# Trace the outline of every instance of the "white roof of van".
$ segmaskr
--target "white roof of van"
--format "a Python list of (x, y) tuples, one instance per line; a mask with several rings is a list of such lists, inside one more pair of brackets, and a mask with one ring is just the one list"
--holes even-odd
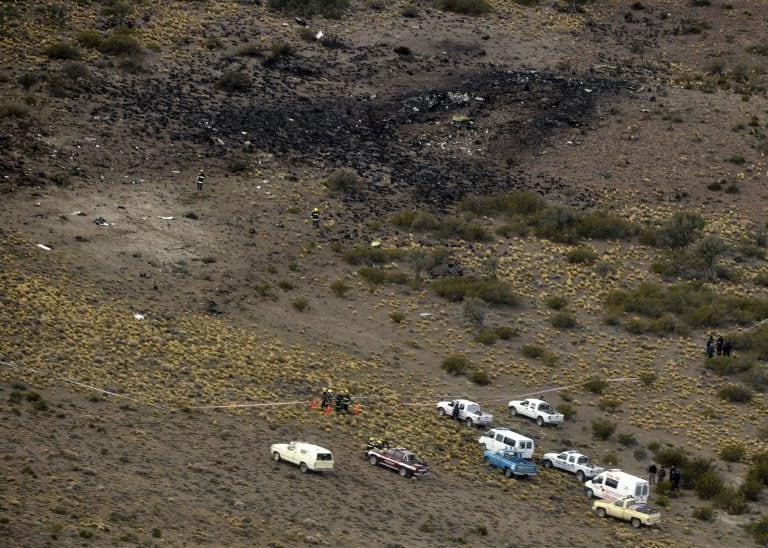
[(491, 431), (500, 433), (509, 434), (513, 435), (513, 436), (522, 438), (529, 439), (528, 437), (511, 430), (508, 428), (501, 427), (499, 428), (494, 428), (488, 431), (489, 434)]

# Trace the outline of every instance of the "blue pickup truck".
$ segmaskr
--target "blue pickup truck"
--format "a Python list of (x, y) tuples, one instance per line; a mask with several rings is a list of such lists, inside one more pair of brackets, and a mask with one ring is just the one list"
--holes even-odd
[(520, 452), (507, 449), (503, 449), (496, 451), (485, 450), (483, 454), (488, 465), (502, 469), (506, 477), (534, 476), (537, 471), (537, 466), (532, 462), (523, 458)]

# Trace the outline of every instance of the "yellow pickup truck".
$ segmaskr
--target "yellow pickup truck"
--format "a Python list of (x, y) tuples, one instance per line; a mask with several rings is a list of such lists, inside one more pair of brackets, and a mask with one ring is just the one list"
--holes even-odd
[(600, 517), (610, 516), (630, 522), (633, 527), (638, 528), (642, 525), (655, 525), (659, 523), (661, 519), (660, 512), (642, 503), (638, 503), (634, 498), (630, 497), (625, 498), (612, 501), (602, 500), (598, 500), (593, 503), (592, 510)]

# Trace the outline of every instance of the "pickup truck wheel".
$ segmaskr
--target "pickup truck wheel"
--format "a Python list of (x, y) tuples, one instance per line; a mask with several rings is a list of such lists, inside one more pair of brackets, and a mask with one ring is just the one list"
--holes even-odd
[(307, 464), (303, 462), (301, 462), (299, 466), (301, 472), (303, 473), (307, 473), (309, 469), (308, 468)]
[(640, 519), (636, 518), (632, 518), (631, 523), (631, 524), (634, 528), (638, 528), (641, 526), (641, 522)]
[(509, 412), (511, 416), (515, 416), (517, 415), (517, 411), (516, 411), (515, 407), (509, 407)]
[(592, 490), (592, 489), (587, 488), (585, 491), (587, 498), (594, 498), (594, 494)]
[(465, 423), (468, 427), (472, 427), (473, 426), (473, 422), (471, 418), (467, 417), (469, 418), (466, 418)]
[(273, 451), (272, 457), (275, 462), (280, 462), (281, 458), (279, 452), (275, 451), (274, 453)]
[(438, 408), (438, 413), (440, 417), (445, 416), (446, 413), (444, 409), (441, 407), (442, 408)]
[(550, 469), (554, 466), (553, 465), (552, 461), (548, 460), (544, 460), (543, 463), (544, 467)]
[(542, 417), (540, 416), (538, 417), (537, 417), (536, 421), (539, 427), (540, 425), (540, 427), (544, 426), (544, 421)]
[(584, 472), (580, 470), (578, 472), (577, 470), (576, 476), (579, 482), (583, 482), (584, 480)]
[(374, 455), (370, 455), (368, 460), (371, 465), (376, 466), (378, 463), (378, 458)]
[(504, 475), (508, 478), (512, 477), (513, 473), (511, 468), (508, 467), (504, 469)]
[(596, 512), (599, 517), (605, 517), (606, 513), (605, 509), (601, 507), (599, 507)]
[(400, 476), (407, 478), (410, 477), (410, 471), (403, 467), (401, 467), (400, 466), (399, 471)]

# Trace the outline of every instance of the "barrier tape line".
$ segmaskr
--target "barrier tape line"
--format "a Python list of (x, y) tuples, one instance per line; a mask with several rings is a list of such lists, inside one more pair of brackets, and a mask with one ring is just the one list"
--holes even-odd
[(101, 393), (141, 404), (151, 406), (168, 412), (169, 408), (150, 402), (138, 399), (94, 386), (89, 384), (70, 379), (59, 377), (50, 373), (40, 371), (34, 368), (21, 366), (0, 360), (0, 364), (20, 370), (32, 372), (41, 375), (63, 382), (89, 389)]
[(306, 405), (311, 404), (311, 400), (305, 400), (301, 401), (295, 400), (297, 401), (273, 402), (257, 403), (235, 404), (229, 404), (211, 405), (187, 407), (187, 409), (194, 410), (219, 409), (238, 408), (272, 407), (302, 404)]
[[(525, 398), (532, 396), (553, 392), (575, 388), (582, 387), (585, 382), (575, 383), (576, 384), (565, 385), (523, 394), (490, 399), (481, 399), (475, 403), (493, 403)], [(397, 404), (397, 406), (415, 406), (413, 407), (435, 405), (434, 399), (422, 402), (405, 402)], [(605, 382), (613, 383), (624, 382), (637, 382), (640, 378), (632, 377), (621, 377), (619, 378), (605, 379)], [(446, 397), (444, 401), (448, 401), (456, 399), (466, 399), (461, 397), (454, 397)]]
[[(118, 393), (74, 380), (61, 377), (29, 367), (26, 367), (0, 360), (0, 364), (23, 371), (27, 371), (63, 382), (89, 389), (100, 393), (156, 408), (161, 410), (168, 411), (176, 410), (175, 408), (164, 406)], [(276, 407), (294, 405), (309, 405), (314, 400), (293, 400), (287, 401), (215, 404), (200, 406), (184, 406), (185, 409), (196, 410)], [(537, 391), (523, 394), (490, 399), (483, 399), (476, 402), (484, 404), (500, 402), (580, 387), (585, 383), (581, 382)], [(428, 400), (413, 402), (404, 402), (395, 404), (396, 407), (418, 407), (435, 405), (434, 397)], [(604, 380), (609, 383), (628, 382), (636, 382), (640, 379), (634, 377), (622, 377)], [(373, 399), (378, 396), (363, 396), (357, 397), (353, 396), (353, 400)], [(464, 399), (451, 396), (447, 396), (445, 400)], [(358, 408), (365, 406), (357, 404)]]

